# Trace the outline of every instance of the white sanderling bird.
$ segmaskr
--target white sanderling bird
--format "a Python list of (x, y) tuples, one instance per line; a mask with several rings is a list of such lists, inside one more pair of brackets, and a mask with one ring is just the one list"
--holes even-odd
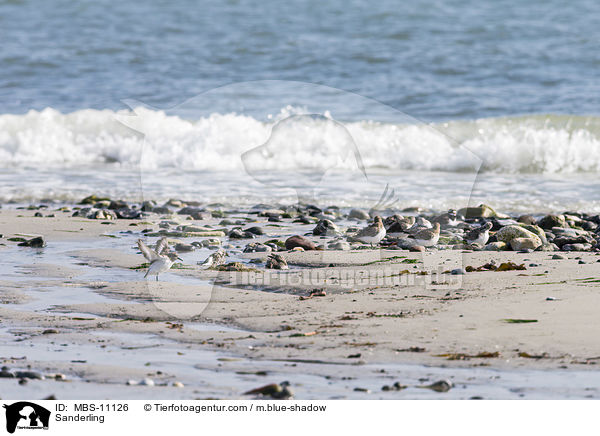
[(219, 249), (214, 253), (209, 256), (201, 265), (206, 267), (207, 268), (213, 268), (217, 266), (225, 264), (226, 254), (225, 250), (221, 249)]
[(437, 221), (431, 229), (424, 229), (419, 231), (413, 235), (413, 237), (418, 245), (420, 245), (424, 247), (428, 247), (435, 246), (438, 242), (440, 234), (440, 225)]
[(368, 243), (372, 245), (380, 242), (384, 238), (386, 234), (386, 230), (383, 224), (381, 216), (375, 216), (372, 224), (365, 228), (361, 230), (356, 234), (355, 238), (364, 243)]
[(155, 250), (150, 249), (140, 238), (137, 243), (138, 247), (144, 256), (149, 262), (149, 266), (144, 278), (145, 278), (149, 275), (156, 275), (156, 281), (158, 281), (159, 274), (168, 271), (172, 266), (176, 260), (183, 260), (173, 252), (169, 252), (168, 245), (168, 241), (166, 237), (163, 237), (157, 242)]
[(475, 244), (482, 246), (486, 244), (489, 239), (489, 231), (494, 225), (490, 222), (485, 223), (485, 224), (466, 233), (464, 237), (465, 242), (470, 245)]

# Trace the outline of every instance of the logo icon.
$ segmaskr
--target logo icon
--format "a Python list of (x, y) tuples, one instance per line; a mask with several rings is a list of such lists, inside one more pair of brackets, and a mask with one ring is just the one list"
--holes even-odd
[(51, 412), (43, 407), (31, 402), (22, 401), (7, 405), (2, 405), (6, 410), (6, 428), (9, 433), (14, 433), (17, 428), (22, 429), (48, 429)]

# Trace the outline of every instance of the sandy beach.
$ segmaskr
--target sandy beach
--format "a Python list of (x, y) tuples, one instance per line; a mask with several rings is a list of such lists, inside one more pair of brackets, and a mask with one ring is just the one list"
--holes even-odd
[[(295, 398), (598, 398), (596, 365), (599, 360), (597, 308), (600, 303), (598, 266), (599, 254), (594, 251), (486, 251), (443, 246), (418, 252), (352, 243), (350, 250), (278, 251), (290, 267), (284, 271), (264, 268), (269, 252), (243, 252), (247, 245), (302, 235), (320, 245), (337, 238), (310, 235), (315, 226), (284, 219), (274, 222), (265, 214), (231, 210), (192, 218), (188, 215), (147, 213), (137, 219), (91, 219), (75, 216), (71, 207), (61, 210), (51, 207), (37, 210), (0, 208), (1, 299), (0, 354), (7, 373), (32, 370), (37, 376), (0, 378), (3, 398), (32, 397), (97, 398), (249, 398), (242, 393), (260, 386), (289, 380)], [(140, 236), (153, 245), (161, 229), (183, 260), (157, 281), (143, 278), (145, 261), (134, 244)], [(237, 262), (236, 271), (220, 271), (200, 265), (220, 245), (228, 251), (227, 263)], [(249, 240), (225, 237), (240, 219), (246, 227), (261, 227), (265, 233)], [(473, 270), (490, 262), (523, 264), (523, 269), (505, 271)], [(443, 379), (453, 382), (453, 388), (444, 393), (419, 388)], [(17, 246), (20, 241), (43, 236), (44, 248)], [(367, 221), (351, 223), (340, 220), (340, 229), (366, 225)], [(400, 390), (381, 390), (397, 382), (406, 387)]]

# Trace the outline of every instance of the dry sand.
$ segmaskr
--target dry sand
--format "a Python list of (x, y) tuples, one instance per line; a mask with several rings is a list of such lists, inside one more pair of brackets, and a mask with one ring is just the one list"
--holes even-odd
[[(72, 383), (33, 381), (19, 387), (14, 379), (0, 379), (3, 392), (37, 396), (57, 392), (65, 398), (127, 398), (151, 396), (167, 398), (237, 398), (246, 388), (283, 379), (298, 380), (305, 398), (356, 397), (356, 384), (369, 384), (372, 390), (379, 389), (389, 375), (375, 375), (375, 368), (387, 368), (405, 382), (420, 384), (419, 380), (405, 380), (414, 364), (432, 377), (465, 374), (463, 367), (506, 371), (539, 369), (578, 373), (592, 368), (600, 358), (600, 326), (597, 322), (600, 303), (600, 258), (594, 253), (563, 253), (565, 260), (551, 259), (555, 253), (471, 252), (440, 250), (424, 253), (384, 250), (281, 252), (291, 266), (289, 271), (264, 270), (264, 263), (248, 264), (255, 272), (215, 272), (196, 265), (204, 257), (194, 251), (183, 257), (187, 269), (173, 270), (156, 282), (143, 280), (143, 271), (131, 269), (144, 261), (132, 244), (148, 223), (120, 219), (109, 225), (56, 212), (57, 218), (33, 218), (34, 211), (0, 211), (0, 256), (18, 258), (3, 265), (0, 279), (1, 357), (8, 368), (32, 368), (45, 373), (62, 371)], [(523, 263), (527, 270), (499, 272), (491, 271), (452, 275), (446, 271), (471, 265), (477, 267), (490, 261)], [(21, 235), (43, 235), (48, 245), (42, 249), (24, 248), (6, 239)], [(127, 379), (140, 380), (149, 377), (165, 387), (126, 386)], [(326, 296), (306, 298), (312, 289), (324, 289)], [(64, 248), (54, 263), (49, 255), (57, 245)], [(407, 390), (406, 398), (419, 398), (422, 390)], [(265, 253), (239, 255), (246, 259), (267, 257)], [(286, 228), (273, 228), (268, 232), (286, 234)], [(338, 379), (338, 386), (332, 391), (325, 386)], [(278, 379), (259, 375), (263, 371), (277, 375)], [(168, 386), (179, 379), (185, 388)], [(75, 388), (85, 381), (94, 388)], [(536, 322), (513, 323), (508, 319)]]

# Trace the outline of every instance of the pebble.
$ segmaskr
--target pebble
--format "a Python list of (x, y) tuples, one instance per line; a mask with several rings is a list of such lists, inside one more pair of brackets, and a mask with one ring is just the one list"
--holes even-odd
[(456, 268), (458, 269), (453, 269), (451, 272), (452, 275), (462, 275), (466, 274), (466, 270), (463, 268)]
[(566, 258), (562, 255), (558, 254), (554, 254), (552, 257), (552, 259), (557, 260), (561, 260)]
[(451, 381), (447, 380), (441, 380), (425, 386), (420, 386), (423, 388), (427, 388), (437, 392), (443, 393), (448, 391), (453, 387), (453, 383)]
[(172, 385), (173, 387), (182, 388), (184, 387), (184, 384), (182, 382), (176, 381), (172, 383)]

